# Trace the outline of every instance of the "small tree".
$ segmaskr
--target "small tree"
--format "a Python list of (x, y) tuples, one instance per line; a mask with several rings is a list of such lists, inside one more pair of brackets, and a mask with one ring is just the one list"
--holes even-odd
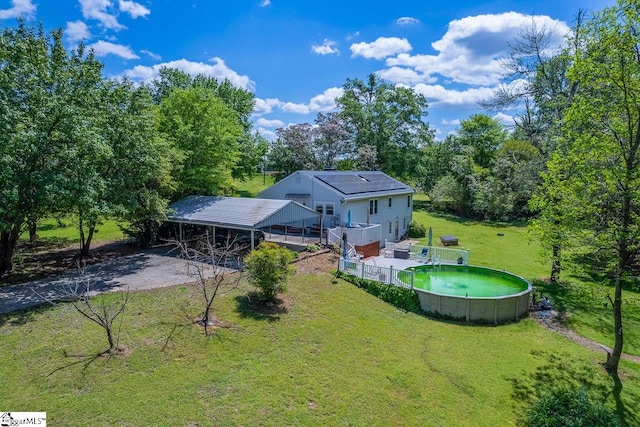
[[(111, 355), (117, 352), (119, 348), (118, 342), (121, 322), (114, 326), (115, 321), (124, 313), (127, 304), (129, 300), (129, 291), (120, 292), (111, 295), (94, 298), (96, 294), (100, 291), (94, 283), (92, 279), (85, 271), (84, 266), (78, 265), (78, 278), (73, 282), (63, 287), (62, 294), (55, 299), (69, 300), (78, 313), (87, 319), (101, 327), (107, 336), (108, 348), (100, 352), (98, 355), (106, 354)], [(45, 297), (46, 300), (53, 303), (51, 298)]]
[(241, 280), (241, 275), (237, 272), (226, 267), (231, 264), (240, 265), (240, 252), (247, 248), (234, 241), (228, 241), (222, 246), (217, 247), (212, 244), (210, 236), (206, 235), (192, 247), (185, 242), (175, 242), (182, 256), (187, 262), (187, 275), (193, 278), (203, 298), (203, 313), (196, 323), (204, 327), (205, 335), (209, 336), (209, 327), (217, 324), (218, 320), (212, 313), (213, 304), (216, 296), (236, 288)]
[(294, 252), (270, 242), (266, 242), (261, 244), (259, 248), (255, 250), (245, 258), (244, 263), (249, 275), (249, 281), (259, 288), (262, 299), (269, 302), (273, 302), (277, 294), (286, 290), (285, 283), (286, 279), (295, 272), (295, 268), (289, 264), (294, 258)]

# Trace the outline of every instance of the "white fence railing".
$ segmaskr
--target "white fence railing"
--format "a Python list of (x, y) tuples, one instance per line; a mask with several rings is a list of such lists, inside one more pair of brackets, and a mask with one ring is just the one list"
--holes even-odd
[(398, 255), (404, 255), (406, 258), (423, 263), (444, 264), (456, 264), (469, 265), (469, 250), (457, 249), (435, 246), (428, 246), (392, 243), (387, 242), (385, 246), (384, 253), (385, 257), (398, 257)]
[(377, 266), (354, 261), (346, 260), (342, 258), (339, 261), (339, 271), (357, 277), (365, 279), (372, 280), (387, 284), (413, 289), (414, 277), (414, 272), (410, 270), (401, 270), (388, 267)]

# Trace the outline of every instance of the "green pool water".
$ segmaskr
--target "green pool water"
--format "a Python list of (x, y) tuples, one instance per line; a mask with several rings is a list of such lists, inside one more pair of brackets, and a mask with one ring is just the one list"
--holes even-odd
[(497, 297), (517, 294), (528, 289), (528, 283), (523, 279), (509, 273), (480, 267), (464, 266), (446, 266), (437, 267), (427, 266), (416, 266), (413, 287), (438, 294), (475, 297)]

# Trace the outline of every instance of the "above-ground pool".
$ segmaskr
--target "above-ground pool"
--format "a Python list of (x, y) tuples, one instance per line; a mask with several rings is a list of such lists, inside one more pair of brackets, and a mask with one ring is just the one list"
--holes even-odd
[(413, 289), (418, 293), (423, 311), (440, 315), (472, 321), (483, 321), (497, 323), (517, 320), (527, 314), (529, 305), (530, 283), (518, 276), (502, 271), (482, 267), (442, 264), (444, 265), (425, 265), (412, 268), (414, 272)]

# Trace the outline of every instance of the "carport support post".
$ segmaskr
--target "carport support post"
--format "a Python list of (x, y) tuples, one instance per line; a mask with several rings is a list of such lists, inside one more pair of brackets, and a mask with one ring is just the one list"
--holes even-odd
[(180, 222), (178, 223), (179, 227), (178, 226), (179, 230), (179, 235), (178, 239), (181, 243), (183, 241), (182, 234), (182, 223)]

